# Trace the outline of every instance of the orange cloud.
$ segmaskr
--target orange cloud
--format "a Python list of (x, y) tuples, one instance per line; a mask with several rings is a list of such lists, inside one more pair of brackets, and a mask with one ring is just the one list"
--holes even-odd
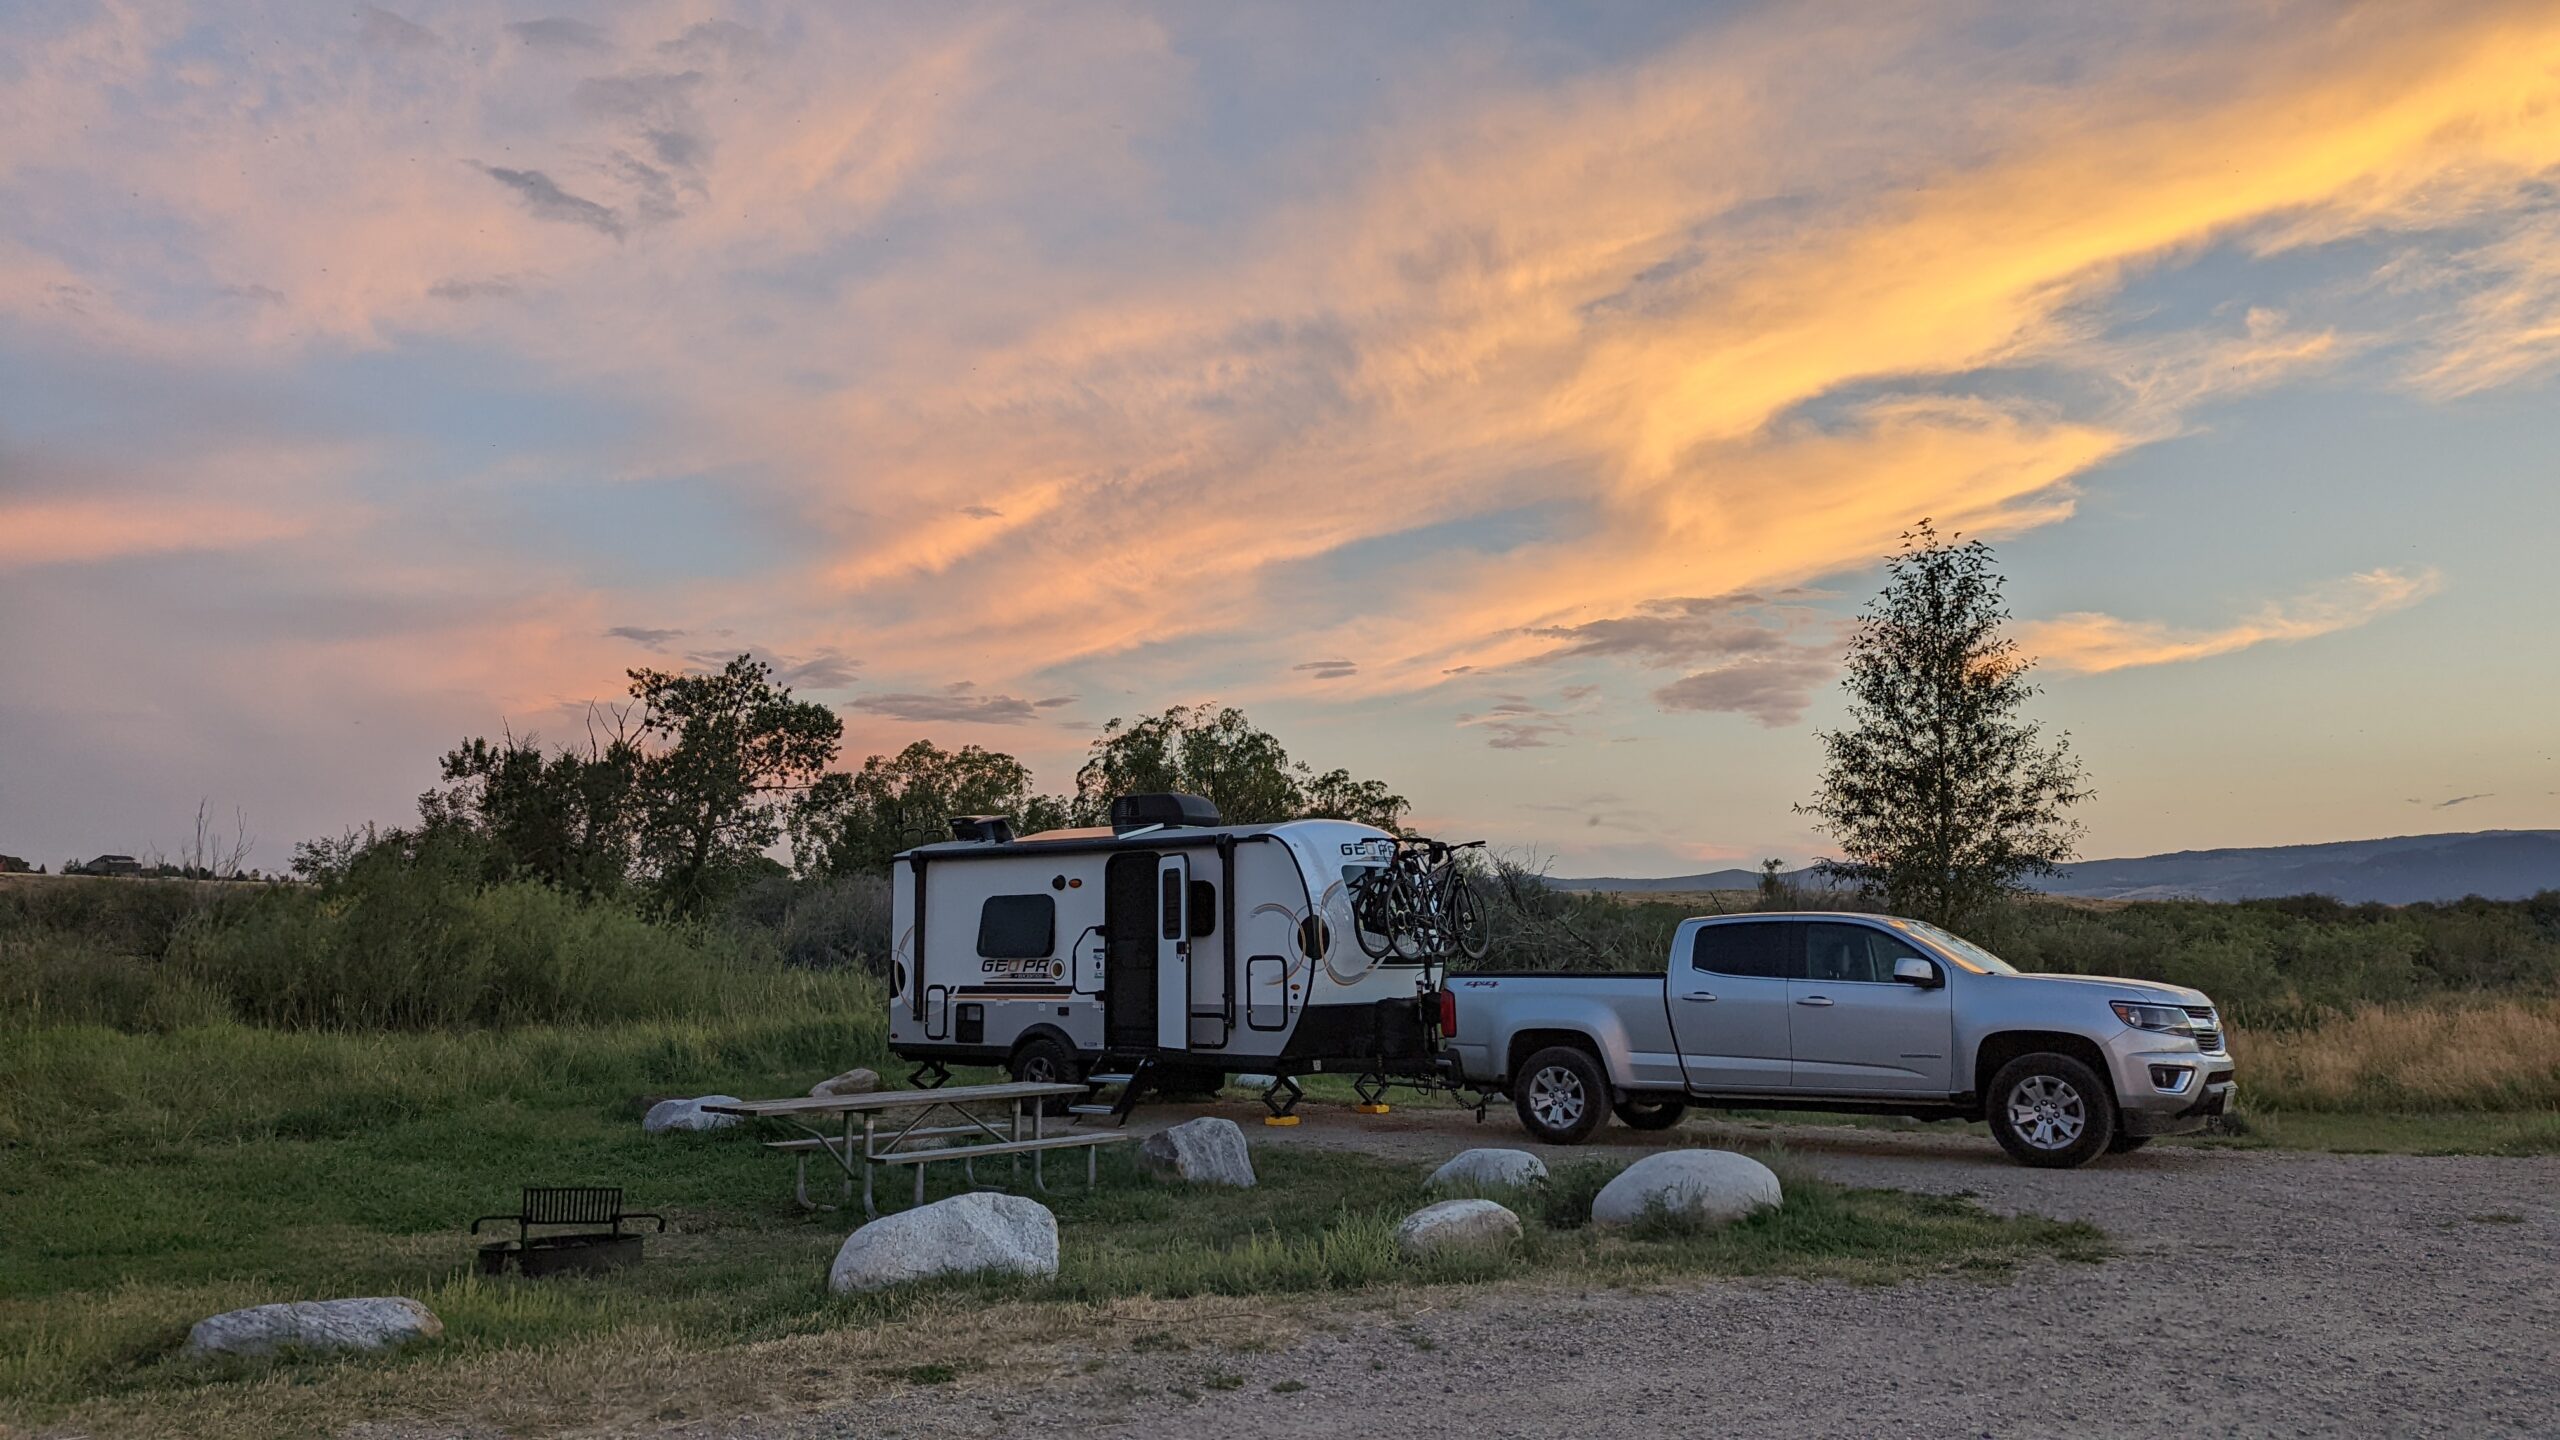
[(0, 500), (0, 568), (81, 562), (173, 551), (235, 548), (302, 535), (312, 527), (309, 518), (263, 512), (217, 502), (151, 500)]
[[(0, 213), (53, 213), (20, 199), (86, 170), (189, 238), (189, 270), (155, 231), (75, 245), (0, 233), (0, 310), (118, 346), (281, 363), (436, 336), (626, 400), (645, 417), (633, 469), (720, 471), (790, 523), (808, 552), (686, 600), (796, 648), (855, 652), (892, 692), (926, 693), (956, 670), (1009, 694), (1049, 695), (1033, 672), (1105, 661), (1170, 686), (1219, 665), (1336, 695), (1414, 690), (1544, 653), (1539, 631), (1625, 615), (1654, 600), (1780, 586), (1870, 563), (1915, 516), (1996, 537), (2067, 518), (2079, 476), (2182, 427), (2205, 401), (2312, 373), (2373, 340), (2262, 310), (2112, 339), (2126, 285), (2222, 242), (2258, 254), (2513, 216), (2560, 165), (2560, 15), (2536, 6), (2234, 8), (2081, 56), (2053, 37), (2006, 56), (1963, 53), (1929, 14), (1834, 24), (1776, 12), (1566, 80), (1456, 68), (1417, 75), (1391, 122), (1319, 139), (1226, 213), (1195, 205), (1148, 147), (1200, 130), (1211, 84), (1150, 17), (1081, 9), (1003, 23), (931, 12), (799, 21), (790, 45), (712, 36), (663, 6), (617, 11), (601, 50), (479, 44), (487, 16), (418, 17), (444, 44), (365, 49), (349, 26), (266, 45), (215, 82), (159, 70), (184, 21), (105, 14), (29, 51), (28, 84), (0, 98)], [(2478, 264), (2511, 283), (2444, 321), (2425, 388), (2450, 394), (2535, 373), (2554, 347), (2546, 231), (2517, 225)], [(123, 544), (250, 523), (207, 511), (207, 524), (135, 523)], [(594, 667), (530, 641), (503, 647), (510, 664)], [(1318, 654), (1357, 668), (1323, 681), (1288, 666)], [(54, 548), (112, 525), (56, 518)]]
[(2095, 612), (2074, 612), (2019, 626), (2016, 637), (2024, 651), (2049, 667), (2083, 673), (2098, 673), (2139, 666), (2183, 662), (2233, 653), (2266, 643), (2289, 643), (2351, 629), (2419, 602), (2442, 589), (2441, 576), (2432, 569), (2411, 572), (2377, 568), (2289, 600), (2268, 603), (2252, 615), (2227, 626), (2203, 630), (2175, 628), (2159, 622), (2127, 620)]

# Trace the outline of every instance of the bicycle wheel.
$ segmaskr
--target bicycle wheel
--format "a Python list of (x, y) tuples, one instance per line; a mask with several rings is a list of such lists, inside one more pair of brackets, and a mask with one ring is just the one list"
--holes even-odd
[(1373, 872), (1354, 886), (1349, 897), (1355, 942), (1364, 955), (1373, 960), (1384, 960), (1394, 953), (1396, 920), (1389, 892), (1392, 887), (1384, 883), (1386, 872)]
[(1449, 927), (1456, 951), (1472, 962), (1482, 961), (1490, 950), (1489, 927), (1471, 886), (1460, 876), (1452, 879), (1447, 908)]

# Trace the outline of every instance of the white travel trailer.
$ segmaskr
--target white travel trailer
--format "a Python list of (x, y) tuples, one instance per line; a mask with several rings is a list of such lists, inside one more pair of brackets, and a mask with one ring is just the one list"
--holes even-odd
[(1348, 886), (1394, 859), (1397, 838), (1372, 826), (1327, 819), (1230, 826), (1199, 796), (1137, 795), (1114, 802), (1111, 825), (1014, 837), (1001, 818), (956, 818), (953, 841), (916, 846), (894, 858), (892, 1050), (935, 1078), (946, 1064), (1001, 1064), (1019, 1079), (1118, 1081), (1135, 1074), (1162, 1088), (1211, 1088), (1229, 1073), (1263, 1073), (1283, 1077), (1273, 1108), (1283, 1114), (1297, 1093), (1286, 1077), (1322, 1070), (1370, 1076), (1439, 1077), (1437, 973), (1420, 961), (1374, 959), (1356, 942)]

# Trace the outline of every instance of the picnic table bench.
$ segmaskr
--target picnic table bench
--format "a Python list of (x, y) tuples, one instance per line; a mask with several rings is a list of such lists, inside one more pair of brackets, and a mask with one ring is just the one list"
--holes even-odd
[[(1031, 1156), (1033, 1185), (1047, 1192), (1042, 1161), (1050, 1151), (1081, 1148), (1086, 1151), (1088, 1186), (1097, 1179), (1097, 1147), (1129, 1139), (1124, 1131), (1046, 1133), (1046, 1102), (1086, 1096), (1086, 1086), (1054, 1082), (1005, 1083), (705, 1105), (707, 1112), (782, 1121), (806, 1132), (799, 1138), (766, 1142), (768, 1148), (796, 1156), (795, 1200), (811, 1211), (836, 1208), (810, 1199), (807, 1178), (809, 1157), (822, 1153), (844, 1172), (843, 1195), (848, 1200), (859, 1177), (865, 1215), (877, 1216), (872, 1177), (878, 1167), (904, 1165), (914, 1169), (914, 1203), (922, 1204), (928, 1164), (959, 1161), (971, 1186), (979, 1183), (973, 1164), (980, 1158), (1011, 1157), (1017, 1175), (1021, 1156)], [(818, 1128), (840, 1118), (841, 1133)]]

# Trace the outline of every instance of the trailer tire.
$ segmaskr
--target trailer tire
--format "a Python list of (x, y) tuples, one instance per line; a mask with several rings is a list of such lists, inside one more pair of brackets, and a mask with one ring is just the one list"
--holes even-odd
[(1513, 1077), (1512, 1088), (1516, 1110), (1523, 1125), (1533, 1136), (1547, 1143), (1565, 1145), (1583, 1143), (1601, 1128), (1610, 1114), (1609, 1083), (1605, 1072), (1589, 1050), (1571, 1044), (1546, 1047), (1530, 1055)]
[[(1083, 1083), (1084, 1068), (1076, 1053), (1063, 1041), (1051, 1035), (1035, 1034), (1016, 1047), (1007, 1061), (1007, 1070), (1014, 1081), (1028, 1083)], [(1044, 1115), (1063, 1115), (1074, 1098), (1062, 1096), (1042, 1103)]]
[(1658, 1131), (1672, 1129), (1684, 1118), (1687, 1105), (1680, 1101), (1656, 1101), (1622, 1100), (1614, 1107), (1617, 1118), (1631, 1128), (1642, 1131)]

